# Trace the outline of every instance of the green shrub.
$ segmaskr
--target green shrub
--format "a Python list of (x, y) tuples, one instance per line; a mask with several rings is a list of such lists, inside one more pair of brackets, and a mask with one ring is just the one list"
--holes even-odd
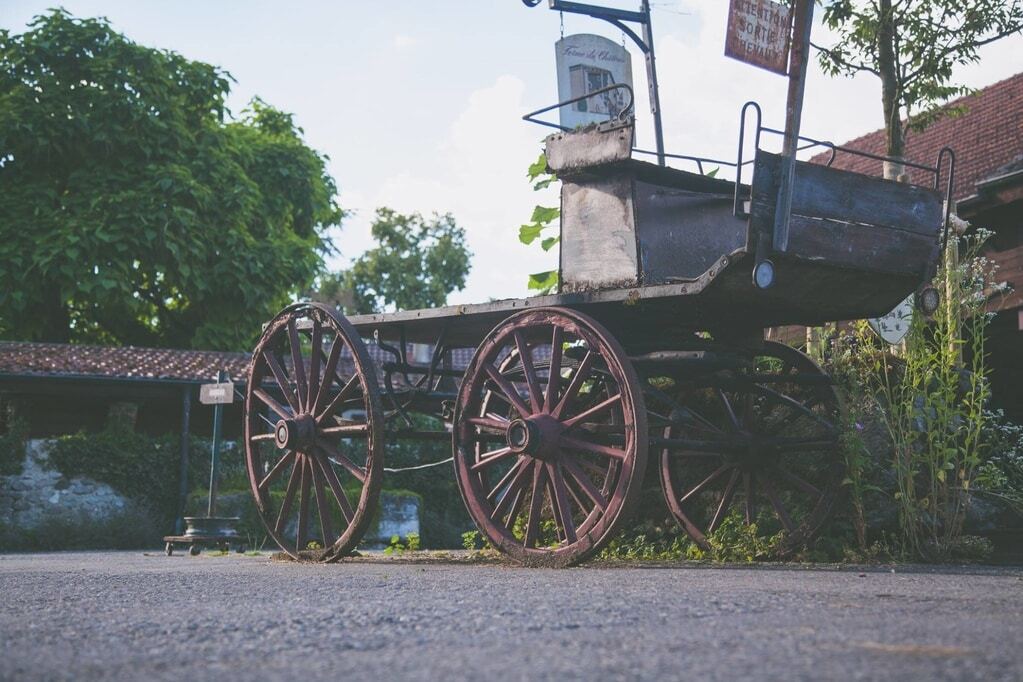
[[(171, 434), (155, 437), (135, 432), (124, 426), (114, 425), (98, 433), (81, 433), (57, 438), (49, 454), (49, 460), (54, 467), (67, 477), (81, 476), (108, 484), (119, 493), (148, 508), (164, 527), (169, 527), (177, 512), (179, 487), (180, 447), (179, 436)], [(190, 444), (192, 464), (189, 468), (189, 484), (193, 486), (208, 476), (208, 467), (198, 466), (197, 454), (204, 451), (203, 442), (193, 438)]]

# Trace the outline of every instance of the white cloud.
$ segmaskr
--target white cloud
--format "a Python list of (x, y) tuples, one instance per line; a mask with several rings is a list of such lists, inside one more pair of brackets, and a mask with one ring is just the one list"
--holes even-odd
[(396, 34), (392, 39), (392, 46), (397, 49), (400, 50), (408, 49), (417, 45), (419, 41), (415, 38), (406, 34)]
[(402, 170), (372, 189), (343, 191), (342, 204), (359, 212), (344, 224), (344, 256), (349, 259), (370, 244), (369, 227), (374, 209), (385, 205), (404, 212), (451, 212), (467, 233), (469, 245), (474, 254), (473, 267), (466, 290), (452, 295), (451, 302), (477, 302), (491, 297), (525, 296), (527, 274), (557, 267), (556, 253), (544, 253), (537, 245), (525, 246), (517, 242), (518, 226), (528, 220), (534, 203), (557, 204), (557, 192), (534, 193), (525, 177), (527, 166), (537, 158), (543, 133), (539, 128), (521, 123), (517, 114), (525, 110), (523, 99), (525, 84), (516, 76), (502, 75), (491, 85), (471, 93), (465, 107), (437, 146), (435, 156), (419, 168)]

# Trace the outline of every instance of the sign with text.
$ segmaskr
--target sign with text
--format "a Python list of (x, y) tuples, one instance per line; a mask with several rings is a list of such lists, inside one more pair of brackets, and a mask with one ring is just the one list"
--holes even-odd
[(725, 49), (725, 55), (782, 75), (786, 75), (790, 43), (791, 11), (789, 6), (772, 0), (730, 0), (730, 4)]
[[(632, 87), (631, 56), (625, 48), (604, 37), (588, 34), (577, 34), (564, 37), (555, 43), (559, 101), (564, 101), (594, 92), (613, 84), (624, 83)], [(618, 116), (629, 102), (628, 93), (623, 89), (617, 89), (561, 107), (559, 112), (561, 125), (570, 128), (606, 121)]]
[(203, 404), (229, 404), (233, 402), (234, 394), (234, 385), (230, 382), (218, 383), (204, 384), (200, 386), (200, 402)]

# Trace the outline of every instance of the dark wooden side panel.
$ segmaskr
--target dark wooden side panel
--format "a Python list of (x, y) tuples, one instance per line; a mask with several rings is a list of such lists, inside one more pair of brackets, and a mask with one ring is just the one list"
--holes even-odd
[[(943, 197), (938, 191), (804, 162), (797, 162), (791, 214), (878, 226), (935, 237), (941, 227)], [(772, 216), (777, 193), (780, 156), (758, 150), (756, 160), (753, 191), (754, 205), (761, 204), (759, 214)]]
[(810, 262), (822, 261), (832, 266), (882, 273), (924, 276), (929, 263), (937, 257), (938, 244), (934, 237), (900, 230), (888, 230), (883, 240), (877, 237), (877, 227), (818, 218), (791, 216), (789, 228), (789, 257)]
[(642, 283), (646, 285), (666, 283), (675, 278), (697, 278), (709, 269), (722, 257), (744, 246), (746, 237), (746, 220), (733, 217), (733, 196), (726, 194), (707, 194), (666, 187), (636, 180), (634, 187), (639, 239)]

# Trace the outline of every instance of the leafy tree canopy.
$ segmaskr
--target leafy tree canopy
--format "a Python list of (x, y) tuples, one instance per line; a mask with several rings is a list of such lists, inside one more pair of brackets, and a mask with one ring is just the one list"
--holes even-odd
[(887, 153), (895, 157), (903, 158), (905, 135), (912, 129), (921, 129), (943, 114), (940, 105), (955, 96), (968, 94), (968, 89), (951, 80), (954, 66), (979, 61), (978, 48), (1023, 29), (1023, 0), (834, 0), (824, 3), (823, 22), (838, 35), (832, 46), (817, 46), (822, 68), (833, 75), (853, 75), (862, 71), (876, 76), (882, 81), (882, 106), (887, 134)]
[(35, 19), (22, 35), (0, 34), (0, 337), (28, 340), (71, 341), (234, 349), (247, 348), (263, 321), (313, 282), (331, 245), (324, 232), (344, 216), (336, 201), (336, 185), (325, 169), (325, 158), (306, 146), (291, 117), (256, 99), (238, 120), (225, 120), (230, 75), (213, 66), (133, 43), (102, 19), (77, 19), (60, 9)]
[(347, 271), (325, 278), (316, 297), (333, 302), (353, 313), (370, 313), (393, 309), (405, 310), (443, 306), (451, 292), (463, 289), (469, 272), (471, 254), (466, 245), (464, 228), (458, 227), (452, 214), (436, 215), (427, 220), (417, 213), (405, 215), (384, 206), (377, 211), (370, 230), (378, 245), (361, 255)]

